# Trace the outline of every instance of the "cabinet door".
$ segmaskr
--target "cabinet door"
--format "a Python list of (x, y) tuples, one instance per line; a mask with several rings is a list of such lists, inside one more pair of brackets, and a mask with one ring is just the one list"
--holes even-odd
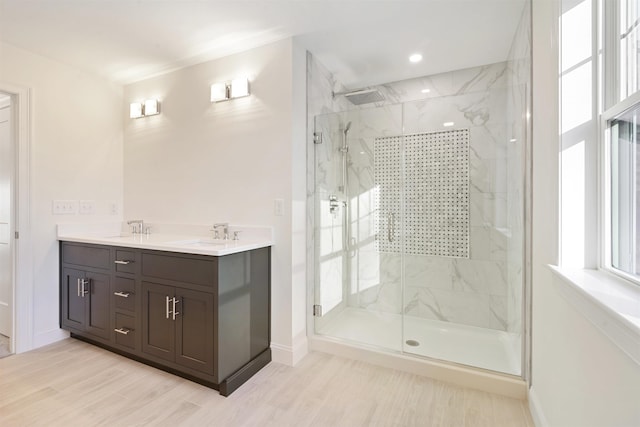
[(111, 334), (110, 327), (110, 277), (105, 274), (86, 272), (84, 277), (88, 283), (86, 288), (89, 292), (85, 294), (84, 300), (86, 313), (86, 320), (85, 329), (87, 332), (108, 340)]
[(84, 279), (84, 272), (77, 270), (64, 267), (63, 272), (61, 292), (61, 325), (79, 330), (85, 330), (85, 306), (80, 283), (80, 280)]
[(143, 336), (142, 345), (142, 352), (170, 361), (175, 361), (175, 322), (168, 313), (167, 306), (167, 298), (174, 298), (174, 288), (169, 286), (162, 285), (149, 282), (142, 282), (143, 303), (142, 322), (142, 332)]
[(176, 288), (176, 297), (178, 302), (175, 310), (180, 313), (176, 316), (176, 363), (214, 376), (214, 294)]

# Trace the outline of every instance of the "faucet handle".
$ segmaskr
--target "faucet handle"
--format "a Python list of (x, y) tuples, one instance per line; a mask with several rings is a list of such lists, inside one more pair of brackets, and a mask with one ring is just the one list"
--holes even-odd
[(234, 241), (238, 241), (240, 240), (239, 235), (242, 231), (240, 230), (238, 231), (234, 231), (233, 241), (234, 239)]
[(217, 223), (213, 225), (213, 230), (215, 233), (214, 238), (218, 239), (219, 238), (219, 234), (218, 230), (220, 226), (223, 230), (223, 239), (225, 240), (229, 240), (229, 223)]

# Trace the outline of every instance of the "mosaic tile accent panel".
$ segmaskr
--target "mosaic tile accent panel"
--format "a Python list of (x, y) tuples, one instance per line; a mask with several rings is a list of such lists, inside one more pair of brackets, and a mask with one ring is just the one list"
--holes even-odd
[[(469, 129), (413, 134), (404, 136), (405, 170), (404, 196), (405, 200), (404, 249), (406, 254), (417, 255), (430, 255), (463, 258), (469, 258), (469, 200)], [(379, 185), (378, 249), (383, 252), (396, 252), (400, 250), (399, 236), (400, 224), (399, 217), (401, 198), (401, 149), (402, 137), (375, 138), (374, 144), (376, 185)]]
[(374, 182), (378, 190), (375, 194), (374, 206), (378, 207), (375, 218), (377, 242), (376, 243), (378, 251), (382, 252), (401, 253), (400, 217), (401, 209), (400, 203), (402, 186), (401, 153), (402, 136), (391, 136), (374, 138)]

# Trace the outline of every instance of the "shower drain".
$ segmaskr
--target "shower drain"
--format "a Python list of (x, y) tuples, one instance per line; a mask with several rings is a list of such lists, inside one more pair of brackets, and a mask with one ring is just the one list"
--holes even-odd
[(411, 340), (406, 340), (406, 343), (407, 345), (415, 347), (420, 345), (420, 343), (418, 341), (410, 339)]

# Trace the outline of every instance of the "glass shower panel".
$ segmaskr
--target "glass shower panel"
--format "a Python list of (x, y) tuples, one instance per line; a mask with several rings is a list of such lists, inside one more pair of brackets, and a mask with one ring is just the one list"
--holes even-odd
[(339, 148), (342, 143), (340, 136), (343, 123), (340, 113), (318, 116), (315, 120), (315, 134), (319, 136), (318, 143), (314, 145), (315, 153), (315, 238), (316, 268), (315, 305), (319, 306), (325, 320), (330, 316), (334, 316), (345, 308), (344, 275), (344, 242), (345, 210), (343, 192), (338, 190), (342, 181), (339, 152)]
[[(521, 278), (514, 271), (521, 271), (521, 264), (515, 268), (509, 264), (522, 259), (508, 252), (520, 248), (522, 229), (515, 226), (523, 210), (509, 209), (511, 198), (521, 198), (521, 190), (508, 186), (507, 173), (510, 162), (518, 162), (517, 158), (510, 159), (507, 105), (509, 90), (505, 85), (478, 92), (465, 93), (404, 104), (405, 145), (404, 150), (406, 195), (403, 201), (405, 213), (405, 245), (402, 269), (404, 278), (404, 324), (403, 351), (414, 354), (517, 375), (521, 371), (520, 335), (513, 330), (514, 318), (520, 318), (520, 308), (508, 302), (513, 293), (522, 291)], [(517, 182), (521, 174), (508, 179)]]

